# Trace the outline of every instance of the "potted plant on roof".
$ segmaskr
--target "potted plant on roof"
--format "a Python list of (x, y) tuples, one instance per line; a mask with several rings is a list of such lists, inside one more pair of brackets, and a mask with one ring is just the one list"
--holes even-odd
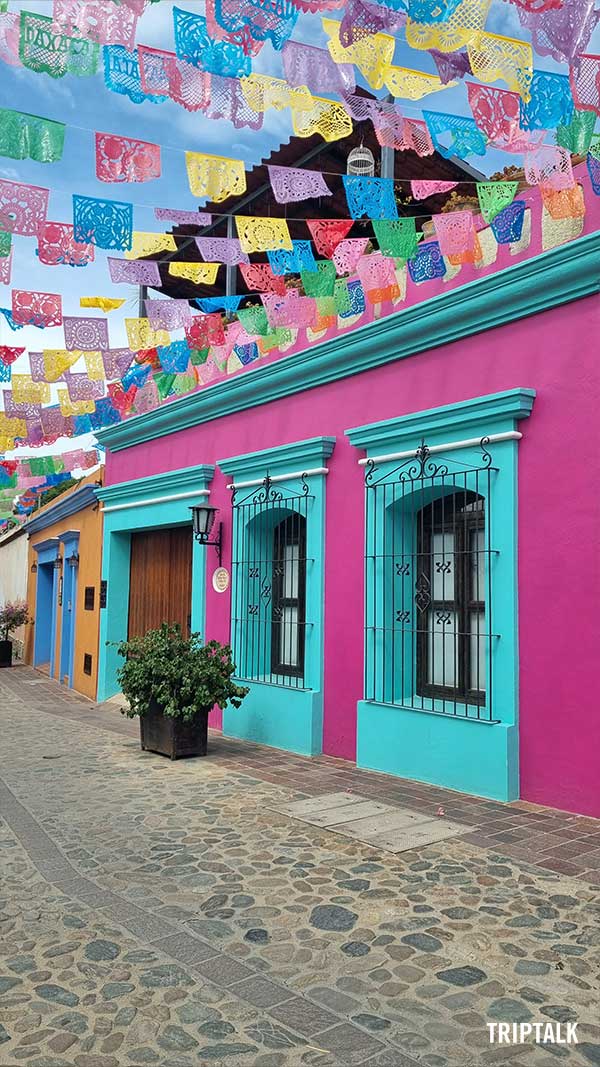
[(11, 634), (29, 621), (28, 604), (24, 601), (6, 602), (0, 609), (0, 668), (12, 666), (13, 643), (10, 639)]
[(159, 628), (117, 644), (117, 652), (124, 660), (117, 673), (117, 679), (129, 706), (121, 710), (129, 717), (140, 717), (141, 749), (168, 756), (173, 759), (189, 756), (205, 756), (207, 752), (208, 716), (214, 705), (224, 709), (229, 703), (238, 708), (249, 690), (232, 682), (235, 667), (230, 647), (213, 641), (203, 645), (199, 634), (193, 633), (187, 638), (183, 636), (179, 625), (163, 623)]

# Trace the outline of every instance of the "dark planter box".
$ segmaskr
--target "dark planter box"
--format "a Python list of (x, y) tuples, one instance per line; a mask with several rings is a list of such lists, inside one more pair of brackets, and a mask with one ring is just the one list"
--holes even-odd
[(12, 666), (12, 657), (13, 645), (10, 640), (0, 641), (0, 668)]
[(167, 756), (172, 759), (195, 756), (207, 756), (208, 717), (211, 709), (206, 709), (198, 713), (193, 721), (185, 722), (180, 719), (165, 716), (161, 708), (153, 701), (144, 715), (140, 716), (141, 749)]

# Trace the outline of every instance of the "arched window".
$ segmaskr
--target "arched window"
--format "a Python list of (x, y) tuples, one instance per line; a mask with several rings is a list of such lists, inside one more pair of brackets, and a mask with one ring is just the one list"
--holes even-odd
[(417, 693), (422, 696), (475, 704), (485, 704), (486, 668), (485, 588), (486, 584), (485, 499), (474, 492), (464, 489), (441, 497), (422, 508), (417, 514), (417, 570), (415, 592), (417, 615)]
[(301, 678), (304, 674), (306, 579), (306, 518), (297, 512), (293, 512), (273, 529), (272, 625), (271, 644), (271, 670), (273, 674)]

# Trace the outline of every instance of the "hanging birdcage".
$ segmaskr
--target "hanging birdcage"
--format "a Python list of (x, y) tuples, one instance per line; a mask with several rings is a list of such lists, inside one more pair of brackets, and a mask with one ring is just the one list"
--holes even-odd
[(368, 177), (373, 176), (375, 172), (375, 162), (373, 154), (369, 148), (361, 145), (350, 151), (347, 161), (347, 174)]

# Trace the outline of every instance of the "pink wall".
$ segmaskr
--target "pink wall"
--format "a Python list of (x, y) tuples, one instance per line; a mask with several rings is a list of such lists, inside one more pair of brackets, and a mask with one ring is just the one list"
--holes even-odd
[[(536, 388), (537, 397), (519, 448), (520, 753), (522, 798), (600, 817), (600, 729), (595, 682), (598, 653), (594, 627), (600, 595), (600, 451), (594, 443), (595, 416), (600, 406), (600, 369), (590, 339), (599, 335), (598, 301), (593, 297), (335, 383), (174, 434), (106, 457), (107, 485), (317, 436), (336, 435), (337, 444), (329, 463), (326, 506), (324, 752), (355, 759), (357, 701), (362, 697), (363, 653), (363, 473), (343, 432), (348, 428), (516, 387)], [(532, 214), (532, 241), (525, 253), (512, 258), (508, 246), (500, 247), (496, 263), (480, 271), (466, 265), (451, 282), (435, 281), (418, 287), (409, 282), (404, 308), (541, 253), (540, 203), (536, 189), (525, 192)], [(207, 634), (225, 642), (229, 636), (229, 597), (215, 593), (207, 583)], [(218, 467), (211, 488), (211, 502), (222, 509), (224, 524), (224, 565), (230, 566), (230, 494)], [(583, 234), (599, 228), (600, 200), (592, 191), (584, 164), (575, 173), (584, 188), (587, 211)], [(289, 353), (308, 347), (303, 331)], [(286, 357), (276, 353), (263, 358), (259, 365)], [(318, 340), (335, 336), (330, 330)]]
[[(597, 299), (590, 297), (503, 327), (335, 383), (174, 434), (106, 457), (107, 485), (320, 435), (337, 436), (327, 484), (327, 516), (324, 751), (354, 759), (356, 703), (362, 694), (363, 477), (355, 451), (344, 436), (344, 429), (515, 387), (534, 387), (538, 394), (519, 447), (519, 540), (521, 772), (522, 797), (540, 803), (600, 816), (599, 758), (600, 732), (596, 686), (598, 651), (596, 618), (600, 599), (600, 454), (594, 436), (600, 401), (600, 365), (589, 339), (599, 334), (600, 319)], [(227, 641), (229, 599), (207, 587), (207, 633)], [(230, 563), (230, 500), (225, 477), (216, 469), (210, 501), (221, 508), (224, 521), (224, 565)]]

